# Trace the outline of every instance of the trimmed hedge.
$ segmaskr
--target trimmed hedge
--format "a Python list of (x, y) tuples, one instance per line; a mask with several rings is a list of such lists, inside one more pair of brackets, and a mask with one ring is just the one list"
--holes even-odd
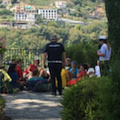
[(120, 72), (119, 68), (120, 64), (120, 61), (114, 61), (112, 65), (111, 66), (111, 70), (110, 74), (106, 77), (96, 78), (86, 78), (75, 85), (66, 89), (61, 102), (63, 106), (63, 111), (61, 112), (62, 118), (64, 120), (119, 120), (120, 118), (120, 77)]
[[(99, 109), (98, 99), (99, 100), (98, 96), (98, 92), (99, 90), (98, 85), (103, 82), (103, 79), (91, 78), (93, 79), (86, 78), (85, 79), (80, 81), (80, 82), (73, 86), (66, 89), (62, 100), (61, 102), (63, 106), (64, 107), (62, 113), (61, 111), (62, 119), (63, 120), (102, 120), (101, 117)], [(104, 78), (105, 82), (107, 78)]]
[(75, 60), (78, 64), (79, 66), (82, 62), (83, 63), (87, 62), (88, 63), (92, 66), (95, 66), (96, 64), (97, 59), (98, 61), (97, 50), (99, 49), (98, 46), (98, 42), (96, 41), (92, 41), (88, 42), (82, 42), (79, 44), (73, 45), (66, 47), (66, 53), (67, 57), (69, 57), (73, 60)]

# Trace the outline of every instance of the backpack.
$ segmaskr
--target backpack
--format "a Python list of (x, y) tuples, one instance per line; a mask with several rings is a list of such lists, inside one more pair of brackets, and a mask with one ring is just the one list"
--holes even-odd
[(0, 74), (0, 93), (12, 93), (13, 91), (11, 84), (10, 85), (9, 81), (3, 81), (4, 77), (4, 75), (1, 71)]

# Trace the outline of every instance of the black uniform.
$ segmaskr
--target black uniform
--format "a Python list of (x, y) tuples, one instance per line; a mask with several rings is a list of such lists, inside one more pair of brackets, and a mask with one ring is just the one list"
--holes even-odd
[(63, 45), (59, 43), (55, 42), (50, 42), (52, 43), (47, 44), (44, 52), (47, 52), (48, 56), (48, 65), (50, 72), (51, 76), (52, 90), (53, 93), (56, 93), (56, 89), (55, 78), (57, 78), (58, 84), (58, 90), (60, 95), (62, 92), (62, 82), (61, 77), (62, 63), (62, 53), (65, 52)]

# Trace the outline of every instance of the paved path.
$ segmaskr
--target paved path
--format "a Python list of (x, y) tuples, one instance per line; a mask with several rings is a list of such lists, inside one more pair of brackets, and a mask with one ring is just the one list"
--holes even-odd
[(3, 96), (6, 100), (6, 115), (13, 118), (11, 119), (14, 120), (61, 120), (60, 117), (60, 112), (62, 109), (61, 104), (59, 102), (61, 98), (60, 96), (55, 96), (49, 95), (51, 94), (47, 92), (43, 93), (36, 93), (28, 91), (23, 91), (16, 94), (3, 95)]

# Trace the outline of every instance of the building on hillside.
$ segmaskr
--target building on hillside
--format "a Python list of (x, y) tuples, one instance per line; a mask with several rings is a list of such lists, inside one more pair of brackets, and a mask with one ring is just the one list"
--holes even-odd
[(12, 23), (10, 22), (0, 22), (0, 27), (12, 27)]
[(29, 5), (31, 6), (25, 6), (26, 17), (26, 21), (35, 21), (35, 14), (37, 14), (37, 11), (34, 5)]
[(56, 1), (55, 4), (56, 7), (60, 9), (62, 9), (66, 8), (67, 4), (66, 1)]
[(11, 0), (2, 0), (2, 4), (7, 5), (11, 5), (11, 3), (12, 5)]
[(48, 20), (53, 20), (57, 21), (57, 9), (39, 9), (38, 12), (38, 14), (41, 14), (42, 18), (44, 18)]
[(21, 21), (17, 21), (15, 22), (0, 22), (0, 27), (8, 27), (6, 28), (10, 27), (9, 28), (11, 27), (25, 29), (32, 27), (26, 23), (28, 22)]
[(30, 27), (27, 23), (28, 22), (17, 21), (14, 23), (14, 27), (17, 28), (26, 29)]
[(24, 21), (33, 22), (34, 24), (35, 20), (35, 14), (37, 14), (37, 9), (36, 11), (35, 6), (31, 5), (27, 5), (19, 4), (21, 5), (17, 5), (15, 8), (14, 19), (18, 21)]

